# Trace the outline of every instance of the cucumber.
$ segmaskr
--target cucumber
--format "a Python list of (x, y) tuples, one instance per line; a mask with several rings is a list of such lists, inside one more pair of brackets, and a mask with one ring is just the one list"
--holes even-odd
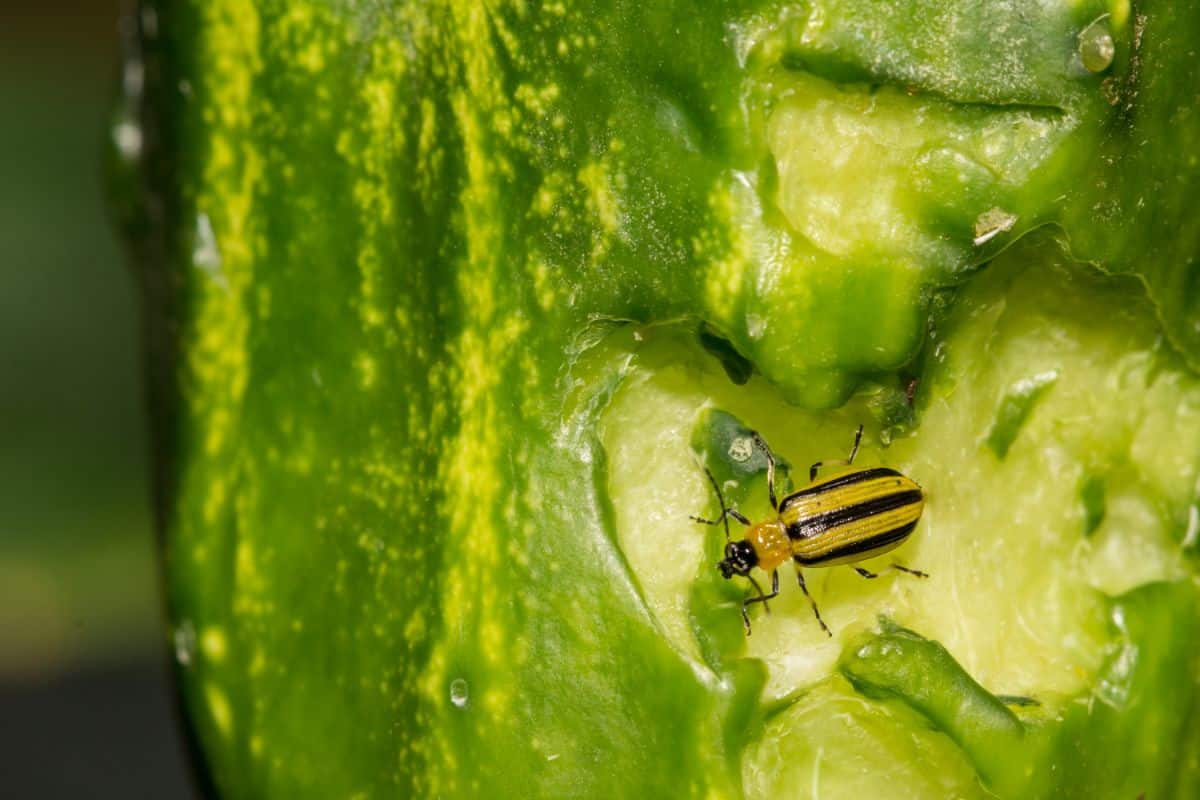
[[(209, 790), (224, 797), (856, 797), (887, 791), (914, 797), (1193, 796), (1198, 772), (1194, 626), (1200, 426), (1200, 225), (1193, 211), (1200, 20), (1181, 2), (948, 2), (917, 9), (899, 0), (748, 1), (710, 8), (681, 3), (237, 0), (146, 0), (140, 5), (119, 121), (111, 184), (146, 286), (163, 559), (180, 690)], [(844, 567), (813, 573), (810, 584), (836, 636), (822, 635), (791, 581), (747, 639), (737, 612), (745, 587), (716, 573), (723, 533), (687, 520), (716, 508), (701, 464), (730, 480), (730, 499), (753, 518), (767, 513), (761, 466), (729, 455), (746, 431), (759, 430), (802, 482), (809, 462), (843, 456), (859, 423), (867, 427), (860, 463), (898, 467), (927, 489), (926, 516), (896, 557), (931, 574), (927, 582), (892, 573), (868, 583)]]

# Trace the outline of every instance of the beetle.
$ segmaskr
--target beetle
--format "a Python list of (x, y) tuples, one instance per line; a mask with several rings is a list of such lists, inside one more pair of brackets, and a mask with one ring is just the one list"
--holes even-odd
[[(751, 632), (749, 605), (760, 602), (769, 613), (768, 601), (779, 595), (779, 567), (790, 558), (794, 563), (799, 586), (809, 600), (818, 623), (828, 636), (832, 635), (806, 585), (802, 569), (850, 564), (864, 578), (873, 579), (879, 576), (855, 564), (899, 547), (912, 534), (923, 511), (924, 495), (919, 485), (893, 468), (879, 467), (857, 469), (852, 467), (861, 442), (863, 426), (859, 424), (850, 453), (846, 460), (815, 462), (810, 468), (809, 485), (777, 501), (775, 486), (775, 459), (764, 439), (756, 432), (752, 434), (754, 445), (763, 451), (767, 464), (768, 498), (776, 515), (754, 524), (737, 510), (726, 506), (721, 488), (710, 470), (704, 469), (722, 507), (720, 516), (713, 520), (691, 515), (693, 521), (709, 525), (724, 524), (726, 541), (723, 559), (716, 565), (724, 578), (747, 577), (758, 594), (742, 601), (741, 612), (747, 635)], [(825, 465), (842, 463), (851, 468), (817, 482), (817, 471)], [(771, 574), (771, 592), (766, 594), (750, 573), (756, 567)], [(743, 540), (733, 540), (729, 531), (729, 517), (750, 528)], [(892, 563), (893, 568), (920, 578), (928, 578), (927, 573)]]

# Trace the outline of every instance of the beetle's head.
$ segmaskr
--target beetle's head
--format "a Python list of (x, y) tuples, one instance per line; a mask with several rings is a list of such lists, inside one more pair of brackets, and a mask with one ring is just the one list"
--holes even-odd
[(723, 577), (729, 579), (734, 575), (748, 576), (751, 569), (756, 565), (758, 560), (756, 552), (750, 543), (744, 539), (727, 543), (724, 553), (725, 557), (717, 565)]

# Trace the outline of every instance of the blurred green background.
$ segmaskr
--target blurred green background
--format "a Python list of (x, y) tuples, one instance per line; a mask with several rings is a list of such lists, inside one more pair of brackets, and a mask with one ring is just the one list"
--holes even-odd
[(106, 210), (102, 167), (109, 115), (120, 72), (117, 0), (33, 0), (6, 8), (0, 28), (0, 165), (0, 445), (0, 768), (0, 797), (183, 797), (190, 796), (169, 684), (150, 515), (149, 454), (143, 392), (139, 305), (132, 273)]

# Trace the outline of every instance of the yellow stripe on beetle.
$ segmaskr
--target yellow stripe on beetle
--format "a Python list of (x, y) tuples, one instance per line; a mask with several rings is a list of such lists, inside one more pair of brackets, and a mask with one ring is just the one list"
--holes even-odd
[[(765, 603), (779, 594), (778, 568), (789, 559), (793, 560), (800, 588), (809, 599), (817, 620), (827, 634), (831, 634), (807, 588), (800, 567), (828, 567), (859, 562), (885, 553), (900, 546), (914, 531), (925, 502), (919, 485), (890, 467), (851, 469), (817, 483), (816, 474), (823, 461), (810, 467), (810, 485), (777, 502), (774, 483), (775, 459), (763, 439), (755, 433), (755, 444), (763, 450), (768, 464), (768, 493), (775, 517), (753, 524), (737, 511), (727, 507), (715, 478), (706, 469), (723, 511), (716, 520), (692, 517), (703, 524), (724, 524), (727, 542), (724, 558), (717, 565), (725, 579), (738, 575), (748, 578), (759, 594), (742, 601), (742, 615), (748, 636), (751, 630), (748, 612), (750, 603)], [(750, 527), (744, 540), (731, 541), (728, 525), (729, 516)], [(765, 593), (749, 572), (756, 567), (772, 574), (771, 593)], [(851, 467), (863, 435), (860, 425), (850, 454), (844, 463)], [(895, 569), (920, 577), (928, 577), (925, 573), (893, 563)], [(857, 566), (853, 568), (866, 579), (877, 575)]]

